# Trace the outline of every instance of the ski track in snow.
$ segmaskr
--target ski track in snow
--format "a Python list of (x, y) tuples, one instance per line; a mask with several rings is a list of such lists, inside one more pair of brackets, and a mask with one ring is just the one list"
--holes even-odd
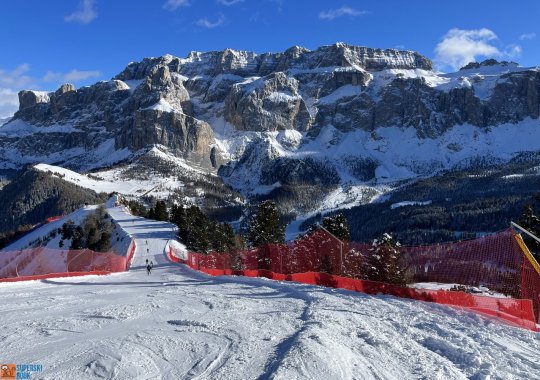
[[(540, 379), (540, 334), (507, 326), (459, 309), (387, 296), (372, 296), (340, 290), (260, 279), (236, 277), (211, 277), (183, 266), (169, 263), (163, 253), (168, 240), (174, 237), (174, 225), (131, 216), (118, 207), (108, 211), (135, 240), (138, 245), (131, 272), (107, 275), (0, 284), (0, 296), (3, 301), (0, 336), (2, 362), (43, 364), (44, 371), (40, 376), (49, 379), (306, 379)], [(151, 275), (147, 275), (144, 267), (147, 257), (156, 264)]]

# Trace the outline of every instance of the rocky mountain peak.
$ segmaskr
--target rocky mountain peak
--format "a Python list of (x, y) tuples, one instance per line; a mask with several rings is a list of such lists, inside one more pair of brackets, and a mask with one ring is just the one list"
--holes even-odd
[[(458, 127), (484, 134), (502, 124), (508, 125), (538, 119), (540, 111), (540, 70), (518, 67), (515, 63), (491, 60), (470, 64), (460, 72), (444, 74), (433, 71), (430, 60), (416, 52), (355, 46), (340, 42), (311, 50), (296, 45), (282, 52), (257, 54), (253, 52), (229, 49), (207, 52), (191, 52), (185, 59), (167, 55), (131, 63), (113, 79), (77, 89), (73, 85), (64, 84), (54, 92), (20, 91), (20, 109), (12, 120), (0, 127), (0, 155), (9, 169), (35, 162), (59, 163), (86, 170), (124, 160), (151, 146), (160, 145), (189, 165), (212, 172), (237, 188), (244, 186), (243, 178), (249, 177), (249, 188), (289, 183), (290, 172), (303, 181), (318, 178), (317, 183), (336, 184), (344, 177), (367, 181), (377, 178), (390, 178), (395, 173), (429, 174), (433, 166), (444, 167), (456, 157), (469, 161), (471, 153), (462, 153), (461, 141), (452, 141)], [(451, 139), (451, 143), (441, 145), (435, 152), (442, 152), (442, 159), (431, 152), (418, 160), (400, 160), (403, 154), (393, 137), (407, 135), (403, 140), (420, 142), (410, 150), (439, 143), (438, 139)], [(331, 162), (320, 151), (333, 150)], [(392, 149), (392, 159), (385, 159), (385, 153)]]
[(220, 51), (200, 52), (192, 51), (183, 59), (170, 55), (154, 58), (146, 58), (137, 63), (132, 62), (115, 78), (122, 80), (134, 80), (141, 79), (149, 75), (156, 66), (168, 66), (171, 72), (175, 72), (185, 76), (230, 74), (247, 77), (252, 76), (263, 76), (280, 71), (315, 69), (329, 67), (354, 67), (369, 71), (378, 71), (388, 69), (413, 69), (432, 70), (432, 61), (416, 52), (391, 49), (377, 49), (340, 43), (324, 46), (312, 51), (299, 46), (294, 46), (280, 53), (264, 53), (259, 55), (253, 52), (230, 49)]
[(460, 67), (460, 71), (473, 69), (477, 69), (483, 67), (501, 66), (502, 67), (518, 67), (518, 63), (511, 61), (498, 61), (495, 59), (487, 59), (481, 62), (471, 62), (461, 68)]

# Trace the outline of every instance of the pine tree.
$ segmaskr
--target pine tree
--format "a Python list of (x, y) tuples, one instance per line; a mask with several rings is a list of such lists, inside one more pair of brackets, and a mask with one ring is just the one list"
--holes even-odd
[(162, 221), (166, 221), (169, 219), (169, 215), (167, 211), (167, 207), (165, 201), (161, 200), (159, 200), (158, 202), (157, 200), (154, 210), (154, 219), (157, 220)]
[(391, 235), (384, 233), (381, 238), (374, 240), (372, 246), (369, 250), (364, 260), (364, 264), (363, 273), (368, 280), (400, 285), (404, 285), (409, 282), (409, 278), (407, 269), (400, 251), (400, 244), (393, 239)]
[(82, 249), (85, 247), (86, 243), (84, 239), (84, 231), (82, 227), (81, 226), (77, 226), (74, 231), (72, 237), (72, 242), (70, 248), (71, 249)]
[(96, 251), (101, 252), (105, 252), (109, 251), (111, 247), (110, 241), (111, 233), (107, 231), (103, 231), (101, 235), (100, 239), (97, 245), (96, 246)]
[(342, 214), (338, 214), (330, 217), (325, 217), (323, 221), (322, 226), (339, 239), (343, 241), (350, 241), (350, 235), (348, 223), (346, 217)]
[(259, 206), (257, 214), (251, 217), (248, 229), (248, 240), (251, 246), (257, 247), (267, 244), (277, 244), (284, 243), (285, 239), (285, 227), (280, 220), (280, 215), (274, 202), (270, 201), (264, 201)]

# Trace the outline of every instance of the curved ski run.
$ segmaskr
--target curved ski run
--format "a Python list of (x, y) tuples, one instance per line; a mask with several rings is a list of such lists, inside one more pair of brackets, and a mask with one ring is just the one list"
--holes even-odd
[[(182, 266), (168, 263), (163, 253), (167, 240), (174, 236), (173, 225), (130, 216), (119, 207), (109, 212), (137, 241), (138, 247), (131, 271), (102, 277), (95, 276), (0, 284), (0, 296), (2, 300), (1, 358), (2, 362), (42, 364), (44, 372), (39, 377), (59, 379), (84, 379), (103, 378), (126, 379), (265, 379), (269, 378), (342, 379), (464, 379), (471, 378), (532, 379), (540, 373), (540, 334), (499, 324), (470, 313), (438, 305), (384, 296), (373, 296), (306, 285), (240, 277), (210, 277)], [(150, 276), (143, 268), (147, 257), (157, 264)]]

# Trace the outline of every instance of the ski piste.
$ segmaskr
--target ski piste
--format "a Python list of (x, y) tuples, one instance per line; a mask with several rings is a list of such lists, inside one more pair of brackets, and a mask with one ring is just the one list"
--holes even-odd
[[(137, 246), (130, 271), (102, 276), (89, 276), (0, 284), (2, 303), (2, 360), (6, 362), (42, 364), (42, 378), (67, 379), (105, 378), (124, 379), (167, 379), (308, 378), (312, 379), (365, 378), (403, 379), (432, 378), (476, 378), (533, 379), (539, 372), (540, 334), (509, 326), (464, 310), (388, 296), (373, 296), (341, 290), (264, 279), (226, 276), (212, 277), (168, 261), (164, 252), (168, 243), (176, 237), (175, 225), (133, 216), (109, 202), (107, 212), (136, 242)], [(155, 264), (151, 275), (146, 274), (146, 258)]]

